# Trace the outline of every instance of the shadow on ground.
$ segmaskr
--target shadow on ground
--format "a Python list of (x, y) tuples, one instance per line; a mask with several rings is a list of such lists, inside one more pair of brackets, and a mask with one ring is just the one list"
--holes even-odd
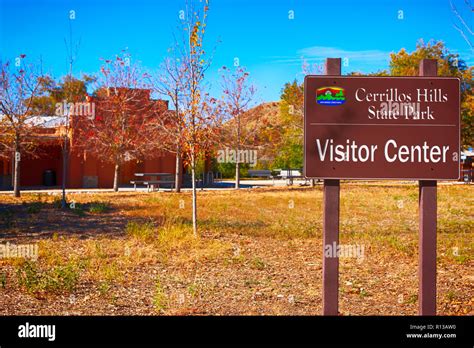
[(125, 235), (125, 229), (128, 219), (110, 206), (97, 208), (93, 203), (82, 204), (78, 205), (74, 209), (68, 208), (63, 210), (55, 203), (33, 202), (18, 204), (0, 204), (0, 241), (15, 241), (24, 240), (33, 241), (52, 237), (55, 233), (59, 236), (76, 236), (82, 239), (99, 237), (120, 238)]

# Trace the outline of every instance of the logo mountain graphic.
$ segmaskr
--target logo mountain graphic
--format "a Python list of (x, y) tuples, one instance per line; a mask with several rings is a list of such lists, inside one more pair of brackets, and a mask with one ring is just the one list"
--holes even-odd
[(317, 97), (316, 100), (318, 104), (334, 106), (343, 104), (346, 101), (344, 89), (339, 87), (322, 87), (316, 90)]

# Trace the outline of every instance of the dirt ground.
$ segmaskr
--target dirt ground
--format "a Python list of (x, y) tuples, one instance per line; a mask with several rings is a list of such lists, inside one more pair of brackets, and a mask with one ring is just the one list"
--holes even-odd
[[(102, 193), (69, 195), (74, 208), (63, 211), (59, 208), (58, 197), (53, 195), (24, 194), (20, 200), (0, 193), (0, 245), (37, 245), (39, 253), (37, 260), (0, 257), (0, 315), (321, 315), (322, 257), (322, 189), (317, 188), (274, 188), (233, 191), (199, 192), (199, 237), (193, 237), (191, 225), (191, 198), (189, 193)], [(418, 310), (418, 218), (416, 185), (353, 185), (344, 183), (341, 190), (341, 244), (362, 247), (364, 252), (356, 257), (340, 257), (340, 315), (416, 315)], [(438, 315), (474, 315), (473, 237), (474, 229), (473, 185), (440, 186), (438, 190), (438, 261), (437, 297)]]

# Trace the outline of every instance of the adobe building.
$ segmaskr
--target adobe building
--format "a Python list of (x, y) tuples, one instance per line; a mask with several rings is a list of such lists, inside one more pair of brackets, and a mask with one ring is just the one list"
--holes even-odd
[[(34, 121), (39, 130), (36, 140), (38, 144), (35, 158), (23, 154), (20, 163), (20, 188), (62, 187), (63, 159), (62, 145), (64, 141), (64, 124), (67, 116), (37, 116)], [(66, 188), (112, 188), (114, 177), (114, 164), (101, 161), (85, 151), (77, 149), (74, 145), (74, 134), (69, 138), (71, 142), (67, 168)], [(156, 155), (153, 159), (133, 160), (124, 163), (121, 167), (119, 179), (119, 184), (123, 186), (130, 186), (130, 181), (136, 179), (133, 173), (152, 173), (157, 172), (175, 174), (175, 154), (164, 152)], [(13, 153), (10, 159), (0, 159), (0, 189), (12, 189)], [(152, 102), (165, 104), (165, 109), (168, 110), (168, 102), (163, 100), (156, 100)], [(70, 122), (71, 128), (70, 135), (74, 133), (75, 122)], [(147, 90), (146, 97), (150, 99), (150, 94)], [(92, 97), (87, 97), (88, 101), (92, 101)], [(70, 121), (74, 116), (70, 116)]]

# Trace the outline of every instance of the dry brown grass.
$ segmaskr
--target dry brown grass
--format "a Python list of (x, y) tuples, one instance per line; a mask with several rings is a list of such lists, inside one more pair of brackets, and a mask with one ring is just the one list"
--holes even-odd
[[(61, 212), (57, 207), (57, 196), (24, 194), (21, 199), (0, 194), (0, 202), (6, 206), (0, 210), (0, 231), (3, 243), (39, 243), (39, 257), (33, 277), (49, 275), (52, 270), (68, 270), (65, 276), (78, 280), (71, 290), (70, 283), (54, 283), (56, 291), (50, 292), (48, 287), (29, 287), (19, 281), (18, 270), (25, 270), (25, 260), (0, 258), (0, 314), (319, 314), (321, 309), (322, 207), (322, 190), (318, 188), (283, 188), (198, 192), (200, 238), (193, 238), (191, 224), (191, 197), (189, 193), (111, 193), (70, 195), (68, 200), (76, 202), (76, 211)], [(341, 190), (341, 244), (364, 245), (364, 259), (341, 258), (340, 295), (341, 314), (417, 314), (418, 186), (386, 182), (365, 184), (344, 183)], [(438, 192), (438, 312), (442, 314), (473, 314), (474, 279), (472, 275), (474, 218), (473, 186), (457, 185), (440, 185)]]

